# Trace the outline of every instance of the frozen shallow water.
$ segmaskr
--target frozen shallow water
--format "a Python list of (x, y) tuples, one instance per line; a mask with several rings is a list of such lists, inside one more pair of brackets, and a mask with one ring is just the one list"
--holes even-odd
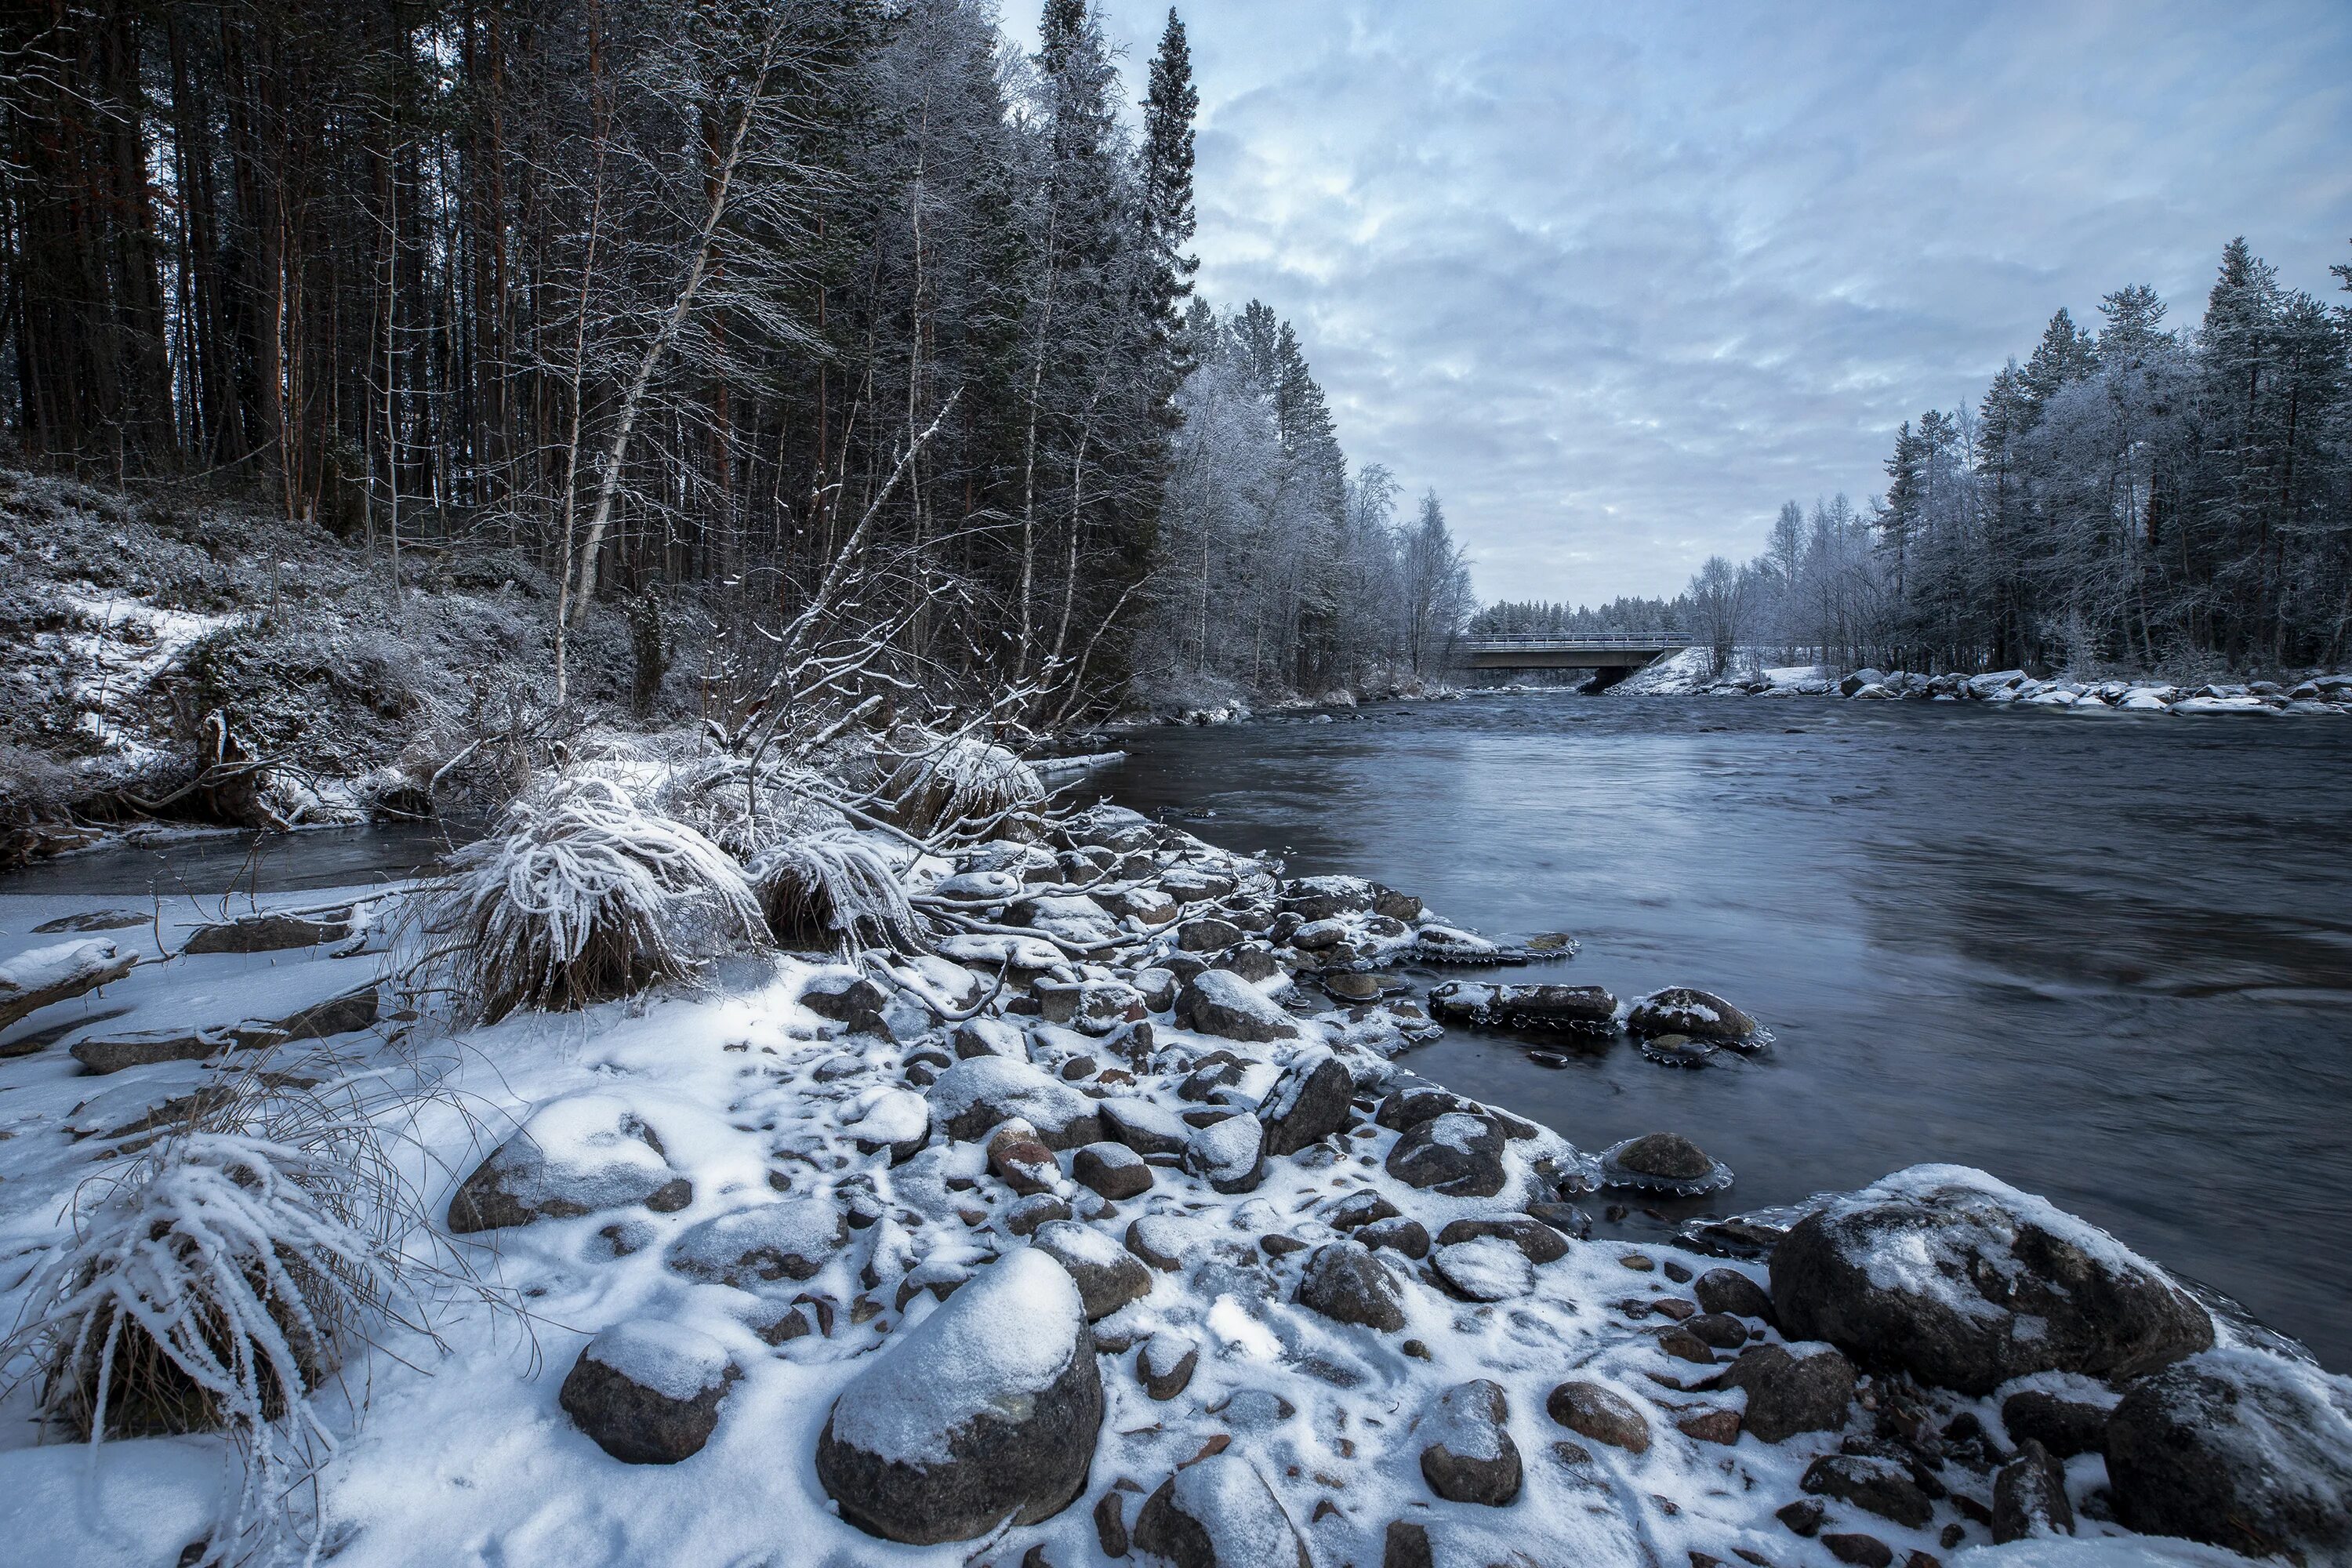
[[(1099, 779), (1115, 798), (1234, 848), (1286, 850), (1295, 874), (1354, 871), (1396, 885), (1494, 937), (1565, 929), (1584, 942), (1572, 963), (1516, 976), (1604, 984), (1622, 997), (1680, 983), (1712, 989), (1758, 1016), (1776, 1039), (1754, 1058), (1723, 1051), (1695, 1072), (1654, 1064), (1627, 1038), (1586, 1050), (1556, 1032), (1523, 1037), (1456, 1026), (1404, 1064), (1453, 1088), (1543, 1121), (1590, 1151), (1653, 1130), (1682, 1131), (1739, 1174), (1730, 1192), (1664, 1211), (1728, 1213), (1859, 1185), (1920, 1160), (1972, 1163), (2091, 1218), (2167, 1266), (2230, 1294), (2341, 1372), (2352, 1363), (2352, 1146), (2342, 1132), (2352, 1098), (2352, 725), (2129, 716), (2114, 723), (1961, 705), (1537, 695), (1367, 708), (1358, 720), (1147, 731), (1122, 737), (1131, 760)], [(1522, 1043), (1570, 1055), (1562, 1068), (1530, 1060)]]

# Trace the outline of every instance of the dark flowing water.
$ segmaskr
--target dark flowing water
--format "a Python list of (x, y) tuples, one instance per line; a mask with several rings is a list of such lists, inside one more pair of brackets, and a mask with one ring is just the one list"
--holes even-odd
[(1713, 1213), (1784, 1203), (1927, 1160), (1974, 1164), (2094, 1219), (2147, 1254), (2230, 1295), (2339, 1371), (2352, 1368), (2352, 721), (2101, 715), (1830, 700), (1485, 696), (1454, 703), (1381, 706), (1331, 724), (1283, 721), (1127, 736), (1130, 762), (1102, 778), (1114, 797), (1234, 848), (1282, 851), (1293, 871), (1370, 874), (1493, 936), (1564, 929), (1583, 942), (1580, 957), (1518, 975), (1604, 984), (1622, 996), (1681, 983), (1716, 990), (1766, 1021), (1776, 1039), (1759, 1054), (1691, 1071), (1655, 1066), (1622, 1039), (1552, 1069), (1528, 1059), (1528, 1037), (1457, 1029), (1405, 1058), (1417, 1072), (1552, 1126), (1587, 1150), (1662, 1128), (1688, 1134), (1738, 1173)]

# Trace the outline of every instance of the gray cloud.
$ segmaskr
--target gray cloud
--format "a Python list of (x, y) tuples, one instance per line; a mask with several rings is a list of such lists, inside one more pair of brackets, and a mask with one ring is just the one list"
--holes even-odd
[[(1937, 7), (1869, 4), (1625, 5), (1194, 0), (1183, 5), (1203, 100), (1199, 163), (1201, 288), (1221, 304), (1258, 296), (1296, 322), (1355, 459), (1387, 462), (1408, 486), (1438, 488), (1487, 595), (1586, 598), (1673, 590), (1707, 553), (1750, 554), (1782, 499), (1874, 489), (1895, 423), (1974, 396), (2008, 353), (2024, 354), (2056, 306), (2094, 320), (2098, 296), (2126, 282), (2149, 281), (2193, 321), (2223, 240), (2242, 232), (2295, 285), (2322, 293), (2352, 247), (2352, 9), (2335, 0), (2272, 5), (2058, 3)], [(1109, 26), (1139, 82), (1166, 5), (1108, 0)]]

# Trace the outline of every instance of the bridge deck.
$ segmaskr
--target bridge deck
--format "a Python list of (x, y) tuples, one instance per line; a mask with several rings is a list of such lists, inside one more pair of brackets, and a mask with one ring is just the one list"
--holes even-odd
[(1465, 666), (1471, 669), (1523, 669), (1573, 668), (1629, 670), (1645, 667), (1660, 658), (1694, 645), (1687, 634), (1671, 633), (1644, 637), (1576, 637), (1534, 634), (1490, 637), (1468, 640), (1463, 647)]

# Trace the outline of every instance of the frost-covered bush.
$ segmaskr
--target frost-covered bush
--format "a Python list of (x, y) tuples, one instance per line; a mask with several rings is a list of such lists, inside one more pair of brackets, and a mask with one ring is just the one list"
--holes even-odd
[(682, 762), (656, 789), (652, 799), (658, 809), (692, 827), (731, 854), (747, 862), (781, 845), (842, 826), (842, 817), (814, 795), (819, 781), (803, 770), (773, 764), (761, 765), (755, 773), (751, 760), (727, 753), (707, 752)]
[(563, 1010), (634, 992), (658, 980), (686, 977), (700, 959), (730, 941), (760, 935), (761, 914), (735, 861), (693, 828), (643, 809), (615, 778), (583, 770), (556, 775), (509, 804), (495, 835), (457, 849), (425, 907), (424, 928), (463, 1008), (489, 1023), (521, 1006)]
[(944, 735), (908, 725), (893, 732), (876, 763), (881, 779), (877, 792), (899, 825), (917, 834), (982, 837), (1019, 836), (1034, 824), (1034, 813), (1046, 799), (1046, 792), (1034, 770), (1009, 749), (972, 734)]
[(871, 845), (853, 838), (808, 838), (779, 845), (754, 867), (754, 882), (769, 927), (779, 942), (796, 946), (826, 946), (850, 952), (872, 947), (912, 953), (922, 948), (923, 927), (891, 863)]

